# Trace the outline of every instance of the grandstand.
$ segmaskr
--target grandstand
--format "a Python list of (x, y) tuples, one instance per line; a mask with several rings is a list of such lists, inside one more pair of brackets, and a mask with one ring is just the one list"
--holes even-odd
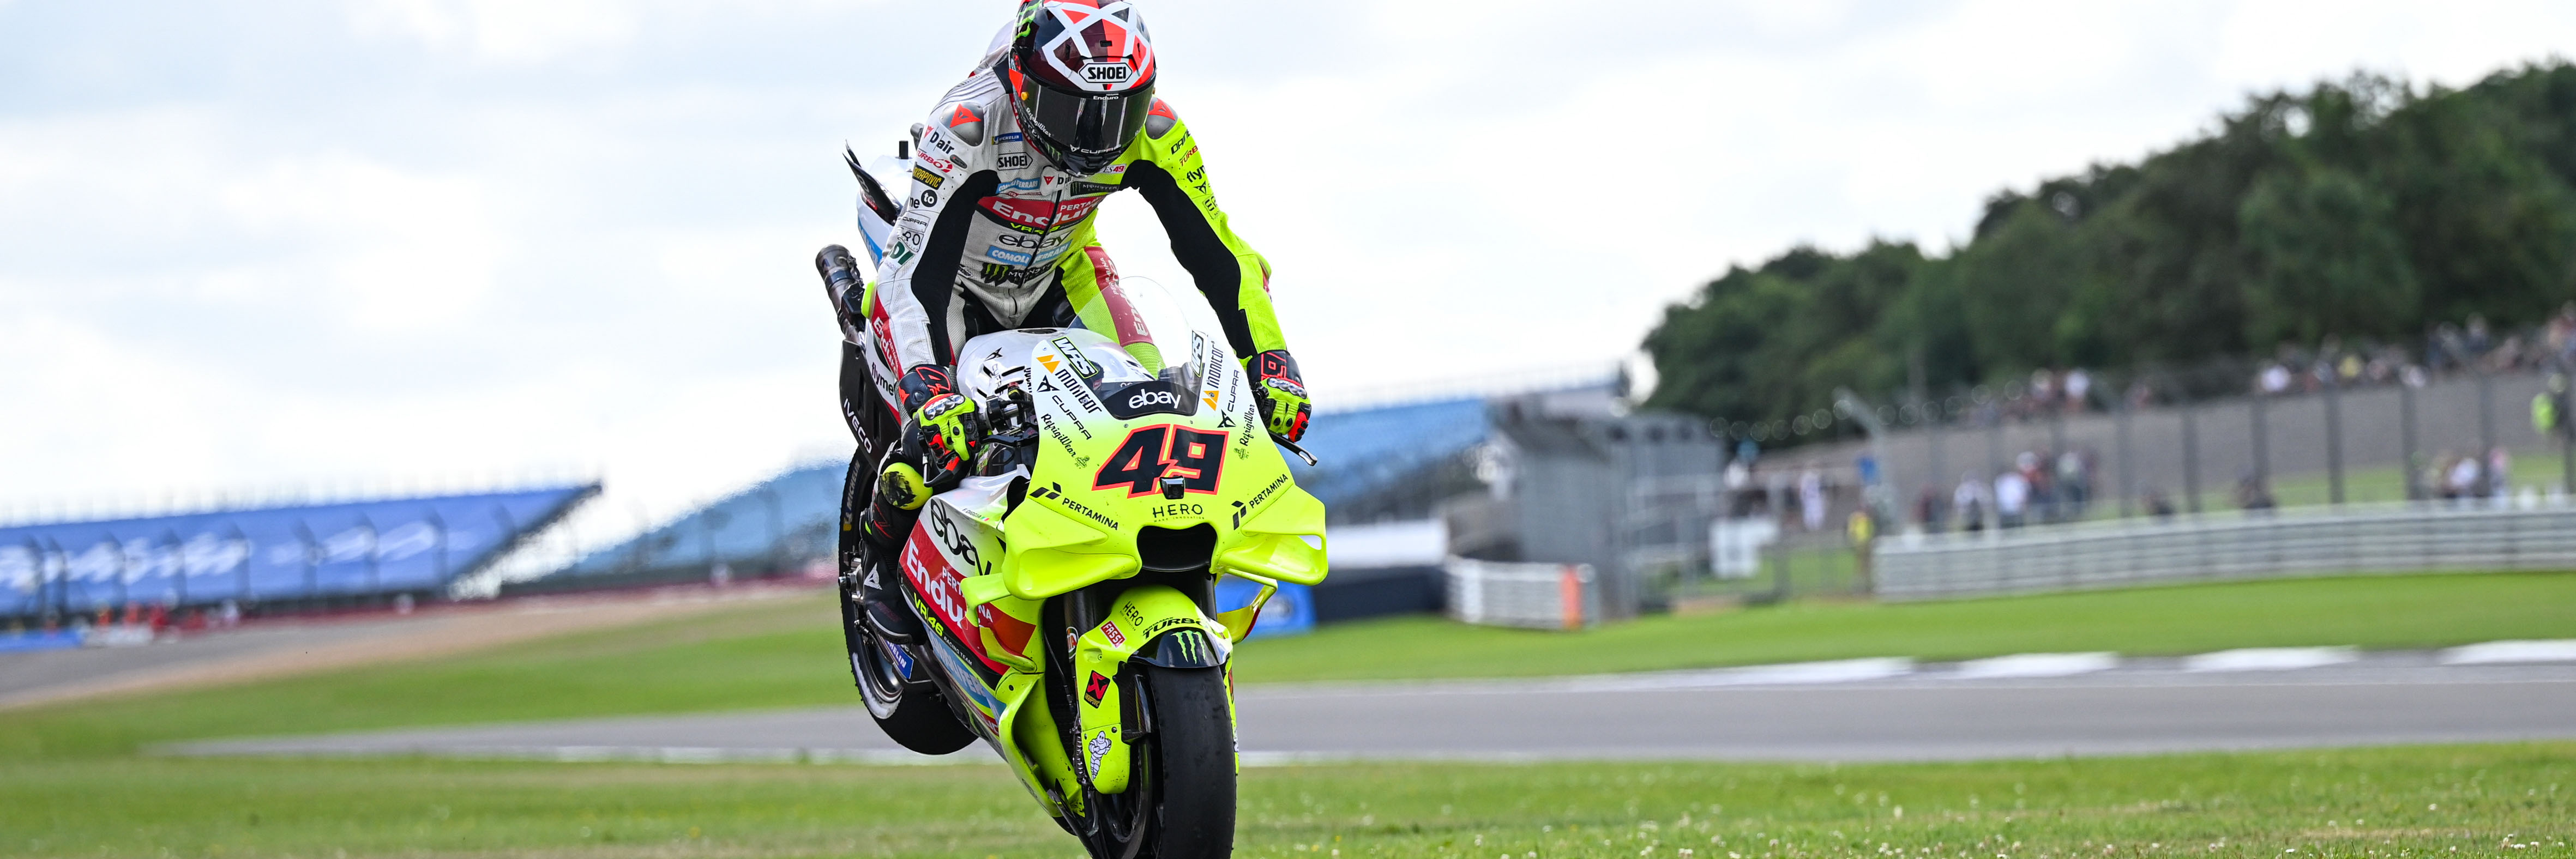
[(504, 583), (503, 596), (710, 581), (711, 577), (766, 577), (801, 572), (820, 564), (827, 576), (835, 539), (839, 500), (847, 467), (845, 458), (797, 467), (704, 506), (624, 542), (588, 554), (564, 568), (527, 581)]
[(456, 583), (491, 568), (599, 494), (596, 483), (468, 494), (391, 498), (0, 527), (0, 618), (61, 618), (147, 605), (175, 611), (229, 603), (248, 611), (355, 605), (444, 597)]

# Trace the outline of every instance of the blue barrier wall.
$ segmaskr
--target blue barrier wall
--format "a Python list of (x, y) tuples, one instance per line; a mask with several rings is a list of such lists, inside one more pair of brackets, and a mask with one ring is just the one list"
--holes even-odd
[(508, 492), (385, 500), (89, 522), (0, 527), (0, 616), (38, 614), (48, 607), (82, 614), (131, 602), (174, 606), (329, 598), (437, 589), (495, 559), (524, 536), (549, 526), (600, 490), (595, 484)]
[[(1251, 638), (1261, 638), (1310, 632), (1316, 625), (1315, 605), (1310, 586), (1282, 582), (1258, 617)], [(1249, 605), (1258, 593), (1259, 585), (1249, 580), (1228, 576), (1219, 579), (1214, 597), (1219, 612), (1236, 610)]]

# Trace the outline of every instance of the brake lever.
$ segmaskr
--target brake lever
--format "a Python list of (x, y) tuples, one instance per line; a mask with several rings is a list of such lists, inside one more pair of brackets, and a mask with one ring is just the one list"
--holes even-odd
[(1310, 467), (1316, 467), (1320, 465), (1318, 459), (1295, 443), (1276, 433), (1271, 433), (1271, 437), (1275, 443), (1285, 448), (1301, 459)]

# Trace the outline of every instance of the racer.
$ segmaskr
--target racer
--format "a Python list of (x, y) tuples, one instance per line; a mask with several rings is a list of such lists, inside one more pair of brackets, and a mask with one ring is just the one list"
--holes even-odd
[[(976, 440), (969, 427), (977, 408), (950, 376), (957, 345), (976, 335), (1015, 328), (1076, 327), (1113, 331), (1118, 274), (1096, 237), (1093, 211), (1109, 194), (1132, 188), (1154, 207), (1177, 258), (1216, 313), (1235, 355), (1243, 357), (1269, 431), (1292, 442), (1303, 436), (1312, 411), (1302, 378), (1279, 330), (1269, 296), (1270, 265), (1232, 231), (1212, 192), (1198, 142), (1170, 106), (1154, 96), (1159, 66), (1142, 17), (1129, 0), (1023, 0), (1014, 23), (998, 35), (983, 62), (917, 127), (912, 184), (871, 293), (877, 306), (864, 309), (900, 377), (901, 444), (886, 444), (873, 503), (861, 526), (869, 548), (860, 594), (872, 627), (894, 641), (911, 641), (918, 624), (892, 600), (892, 561), (931, 489), (962, 476)], [(862, 417), (885, 408), (863, 370), (844, 374), (843, 404), (859, 430)]]

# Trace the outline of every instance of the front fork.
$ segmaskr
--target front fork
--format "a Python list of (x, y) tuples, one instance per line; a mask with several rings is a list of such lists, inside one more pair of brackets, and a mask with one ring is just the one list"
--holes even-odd
[(1075, 691), (1079, 769), (1093, 789), (1104, 794), (1122, 793), (1129, 787), (1131, 745), (1152, 731), (1151, 715), (1126, 664), (1131, 660), (1166, 668), (1224, 668), (1232, 646), (1222, 626), (1189, 597), (1166, 585), (1143, 585), (1126, 590), (1111, 603), (1103, 621), (1074, 639), (1071, 682)]
[[(1067, 734), (1042, 702), (1045, 692), (1030, 689), (1043, 674), (1017, 670), (1006, 676), (1000, 693), (1013, 713), (1014, 737), (1035, 793), (1054, 794), (1057, 802), (1078, 803), (1077, 783), (1103, 794), (1120, 794), (1129, 788), (1132, 746), (1154, 731), (1153, 710), (1126, 664), (1132, 661), (1165, 668), (1221, 668), (1227, 671), (1229, 730), (1234, 719), (1230, 657), (1233, 643), (1248, 635), (1262, 605), (1275, 590), (1274, 580), (1236, 574), (1262, 585), (1250, 606), (1211, 615), (1192, 598), (1169, 585), (1145, 584), (1128, 588), (1091, 616), (1101, 618), (1086, 631), (1068, 625), (1064, 662), (1048, 659), (1047, 671), (1064, 668), (1071, 691), (1073, 755), (1068, 758), (1063, 741)], [(1060, 791), (1046, 786), (1051, 772), (1062, 773), (1073, 781)], [(1080, 623), (1070, 615), (1055, 615), (1059, 623)], [(1037, 644), (1055, 650), (1053, 641)], [(1026, 699), (1034, 691), (1040, 700)]]

